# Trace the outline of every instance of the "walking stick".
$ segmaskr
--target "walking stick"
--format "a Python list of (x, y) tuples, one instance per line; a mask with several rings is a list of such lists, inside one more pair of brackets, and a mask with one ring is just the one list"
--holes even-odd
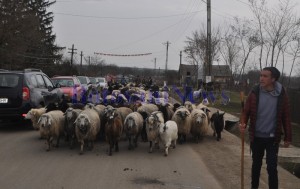
[[(244, 132), (241, 132), (241, 144), (242, 142), (241, 149), (241, 189), (244, 189)], [(243, 117), (244, 101), (244, 93), (242, 90), (240, 93), (241, 106), (242, 108), (241, 110), (240, 123), (241, 125), (245, 124), (243, 122), (242, 116)]]

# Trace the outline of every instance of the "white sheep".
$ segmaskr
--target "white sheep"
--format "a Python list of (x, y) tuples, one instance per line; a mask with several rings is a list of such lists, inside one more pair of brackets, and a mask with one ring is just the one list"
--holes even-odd
[(70, 142), (70, 148), (72, 149), (76, 138), (75, 133), (75, 123), (74, 123), (78, 116), (82, 111), (81, 109), (74, 109), (70, 107), (71, 108), (68, 108), (64, 114), (65, 118), (65, 126), (64, 131), (65, 129), (65, 134), (69, 140)]
[[(87, 109), (85, 110), (84, 110), (80, 113), (75, 121), (75, 131), (78, 142), (81, 144), (80, 154), (83, 154), (83, 149), (85, 141), (87, 141), (88, 146), (91, 151), (93, 148), (94, 142), (96, 139), (96, 137), (100, 130), (100, 119), (98, 114), (95, 110), (91, 109)], [(90, 142), (90, 147), (89, 145)]]
[(208, 121), (208, 125), (211, 125), (211, 119), (210, 121), (211, 117), (211, 114), (212, 116), (211, 111), (209, 108), (210, 107), (208, 107), (202, 103), (200, 103), (200, 104), (196, 106), (196, 110), (197, 109), (203, 110), (207, 117)]
[(189, 111), (191, 113), (193, 109), (196, 109), (196, 106), (189, 101), (185, 101), (184, 105)]
[(191, 125), (191, 118), (189, 110), (187, 108), (180, 106), (182, 107), (177, 108), (177, 109), (174, 114), (172, 118), (172, 120), (176, 122), (178, 127), (178, 131), (179, 143), (181, 144), (186, 141), (186, 138), (189, 133), (190, 133)]
[(30, 119), (32, 123), (33, 128), (37, 130), (39, 129), (39, 127), (37, 123), (38, 123), (38, 121), (42, 114), (46, 113), (46, 108), (41, 108), (35, 109), (33, 108), (26, 114), (25, 119)]
[(58, 110), (54, 110), (44, 114), (39, 118), (38, 125), (40, 129), (40, 136), (47, 139), (47, 149), (45, 150), (49, 151), (52, 145), (52, 142), (55, 137), (57, 140), (56, 144), (53, 146), (58, 147), (59, 145), (59, 140), (61, 135), (63, 135), (64, 131), (64, 120), (65, 122), (64, 116), (62, 111)]
[(204, 111), (198, 109), (194, 109), (191, 114), (191, 131), (190, 131), (193, 137), (194, 136), (198, 144), (200, 138), (201, 140), (202, 138), (205, 134), (207, 134), (209, 128), (207, 115), (206, 115)]
[(170, 120), (165, 123), (161, 123), (159, 127), (159, 136), (160, 140), (162, 143), (165, 149), (165, 154), (163, 155), (167, 156), (168, 154), (168, 150), (171, 145), (174, 147), (172, 148), (176, 148), (176, 141), (178, 137), (178, 130), (177, 123), (174, 121), (173, 121)]
[(127, 137), (129, 141), (129, 145), (128, 149), (131, 150), (133, 147), (131, 140), (132, 136), (133, 137), (134, 147), (137, 147), (137, 143), (138, 137), (141, 133), (141, 132), (143, 125), (143, 118), (140, 113), (136, 112), (133, 112), (126, 116), (124, 123), (124, 132), (125, 132)]
[(154, 111), (156, 112), (152, 112), (149, 117), (148, 116), (145, 122), (146, 124), (146, 132), (148, 140), (150, 144), (149, 153), (152, 153), (152, 147), (153, 141), (158, 148), (159, 146), (159, 125), (162, 123), (164, 123), (164, 120), (162, 112), (158, 111)]
[[(138, 107), (136, 111), (140, 113), (142, 116), (145, 121), (147, 117), (153, 112), (158, 111), (158, 107), (156, 105), (152, 104), (142, 104), (142, 106)], [(146, 142), (147, 142), (146, 125), (143, 125), (143, 127), (141, 135), (143, 141)]]

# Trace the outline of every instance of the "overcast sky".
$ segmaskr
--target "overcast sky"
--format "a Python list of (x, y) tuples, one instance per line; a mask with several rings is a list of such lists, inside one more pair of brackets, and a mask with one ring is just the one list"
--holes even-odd
[[(82, 50), (85, 57), (91, 56), (95, 57), (94, 52), (111, 54), (128, 55), (150, 53), (152, 55), (142, 56), (121, 57), (105, 56), (96, 56), (105, 60), (106, 62), (115, 64), (119, 66), (134, 66), (142, 68), (154, 68), (154, 57), (157, 61), (156, 68), (164, 69), (166, 60), (166, 41), (170, 42), (169, 48), (168, 65), (168, 69), (178, 69), (179, 65), (179, 54), (185, 45), (186, 36), (191, 36), (192, 32), (199, 29), (203, 23), (206, 27), (206, 0), (102, 0), (58, 0), (55, 4), (51, 6), (49, 10), (54, 12), (53, 30), (57, 37), (56, 41), (58, 45), (71, 49), (72, 43), (78, 51), (74, 61), (80, 62), (80, 53)], [(243, 17), (251, 17), (250, 10), (246, 0), (211, 0), (212, 8), (212, 27), (231, 22), (234, 16)], [(276, 0), (269, 0), (268, 3), (272, 3)], [(296, 9), (300, 10), (298, 3)], [(292, 2), (297, 2), (297, 0), (292, 0)], [(182, 63), (186, 63), (184, 59)]]

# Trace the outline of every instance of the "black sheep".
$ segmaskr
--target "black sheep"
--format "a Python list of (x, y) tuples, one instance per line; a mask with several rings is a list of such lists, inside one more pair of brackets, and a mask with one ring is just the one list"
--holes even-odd
[(214, 113), (211, 118), (211, 124), (213, 128), (214, 132), (213, 135), (214, 137), (217, 133), (217, 140), (218, 142), (221, 138), (221, 132), (223, 131), (224, 125), (224, 116), (225, 112), (223, 113), (221, 113), (218, 111)]

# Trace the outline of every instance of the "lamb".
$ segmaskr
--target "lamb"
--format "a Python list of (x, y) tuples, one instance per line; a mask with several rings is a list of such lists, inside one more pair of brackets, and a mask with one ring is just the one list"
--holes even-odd
[[(142, 116), (145, 121), (147, 117), (150, 116), (151, 113), (155, 111), (158, 111), (158, 107), (156, 105), (152, 104), (143, 104), (142, 106), (138, 107), (136, 111), (139, 112)], [(141, 135), (143, 141), (146, 142), (147, 142), (146, 126), (144, 123)]]
[(156, 112), (152, 112), (149, 117), (148, 116), (145, 122), (146, 124), (146, 132), (148, 140), (150, 144), (149, 151), (149, 153), (152, 153), (153, 149), (152, 148), (152, 144), (154, 141), (158, 148), (159, 146), (159, 142), (158, 138), (159, 134), (159, 125), (162, 123), (164, 123), (164, 120), (162, 112), (158, 111), (154, 111)]
[(201, 140), (203, 136), (207, 133), (209, 128), (208, 123), (208, 119), (204, 111), (198, 109), (194, 109), (191, 114), (191, 133), (194, 138), (195, 138), (197, 143), (198, 143), (200, 138)]
[(133, 138), (134, 146), (135, 147), (137, 147), (137, 142), (139, 134), (140, 135), (143, 125), (143, 118), (140, 113), (136, 112), (133, 112), (126, 116), (124, 123), (124, 132), (125, 132), (127, 137), (129, 141), (129, 145), (128, 149), (130, 150), (133, 149), (133, 146), (131, 142), (131, 138)]
[(105, 126), (105, 133), (106, 139), (109, 145), (109, 149), (108, 154), (110, 157), (112, 154), (112, 150), (115, 146), (115, 151), (118, 152), (119, 150), (119, 148), (118, 143), (121, 137), (123, 128), (123, 124), (121, 116), (116, 110), (117, 109), (113, 109), (111, 113)]
[(74, 123), (78, 116), (82, 111), (83, 110), (78, 109), (68, 108), (64, 114), (65, 118), (65, 126), (64, 131), (65, 129), (65, 135), (70, 141), (70, 148), (73, 149), (73, 146), (76, 138), (75, 133), (75, 125)]
[(44, 108), (42, 108), (36, 109), (33, 108), (26, 114), (25, 119), (30, 119), (32, 123), (33, 128), (37, 130), (39, 129), (38, 123), (37, 125), (39, 119), (42, 114), (46, 113), (46, 109)]
[(172, 118), (172, 120), (176, 122), (178, 127), (178, 133), (179, 143), (181, 144), (184, 142), (186, 142), (186, 136), (190, 133), (191, 125), (191, 117), (190, 113), (188, 109), (182, 106), (175, 111), (175, 112)]
[(225, 112), (223, 113), (221, 113), (218, 111), (213, 114), (212, 115), (211, 120), (211, 124), (214, 131), (213, 136), (216, 136), (217, 133), (217, 140), (218, 142), (221, 138), (221, 132), (223, 131), (224, 125), (224, 116)]
[(172, 148), (176, 148), (176, 141), (178, 137), (178, 128), (176, 122), (170, 120), (165, 123), (161, 123), (159, 127), (159, 134), (160, 140), (165, 148), (165, 156), (168, 156), (168, 150), (171, 144), (174, 147)]
[(55, 145), (53, 146), (58, 147), (59, 145), (59, 140), (61, 135), (63, 135), (64, 131), (64, 116), (62, 111), (58, 110), (56, 110), (46, 113), (44, 113), (39, 119), (38, 123), (40, 130), (40, 136), (47, 139), (47, 146), (46, 151), (50, 151), (50, 147), (51, 149), (53, 139), (56, 138), (57, 140)]
[[(75, 121), (75, 131), (78, 142), (81, 144), (80, 153), (78, 154), (83, 154), (83, 149), (85, 141), (87, 141), (88, 148), (91, 150), (93, 149), (94, 142), (98, 133), (100, 130), (101, 125), (100, 124), (100, 119), (98, 114), (95, 110), (91, 109), (87, 109), (85, 110), (84, 110), (80, 113)], [(90, 142), (90, 147), (89, 145)]]

